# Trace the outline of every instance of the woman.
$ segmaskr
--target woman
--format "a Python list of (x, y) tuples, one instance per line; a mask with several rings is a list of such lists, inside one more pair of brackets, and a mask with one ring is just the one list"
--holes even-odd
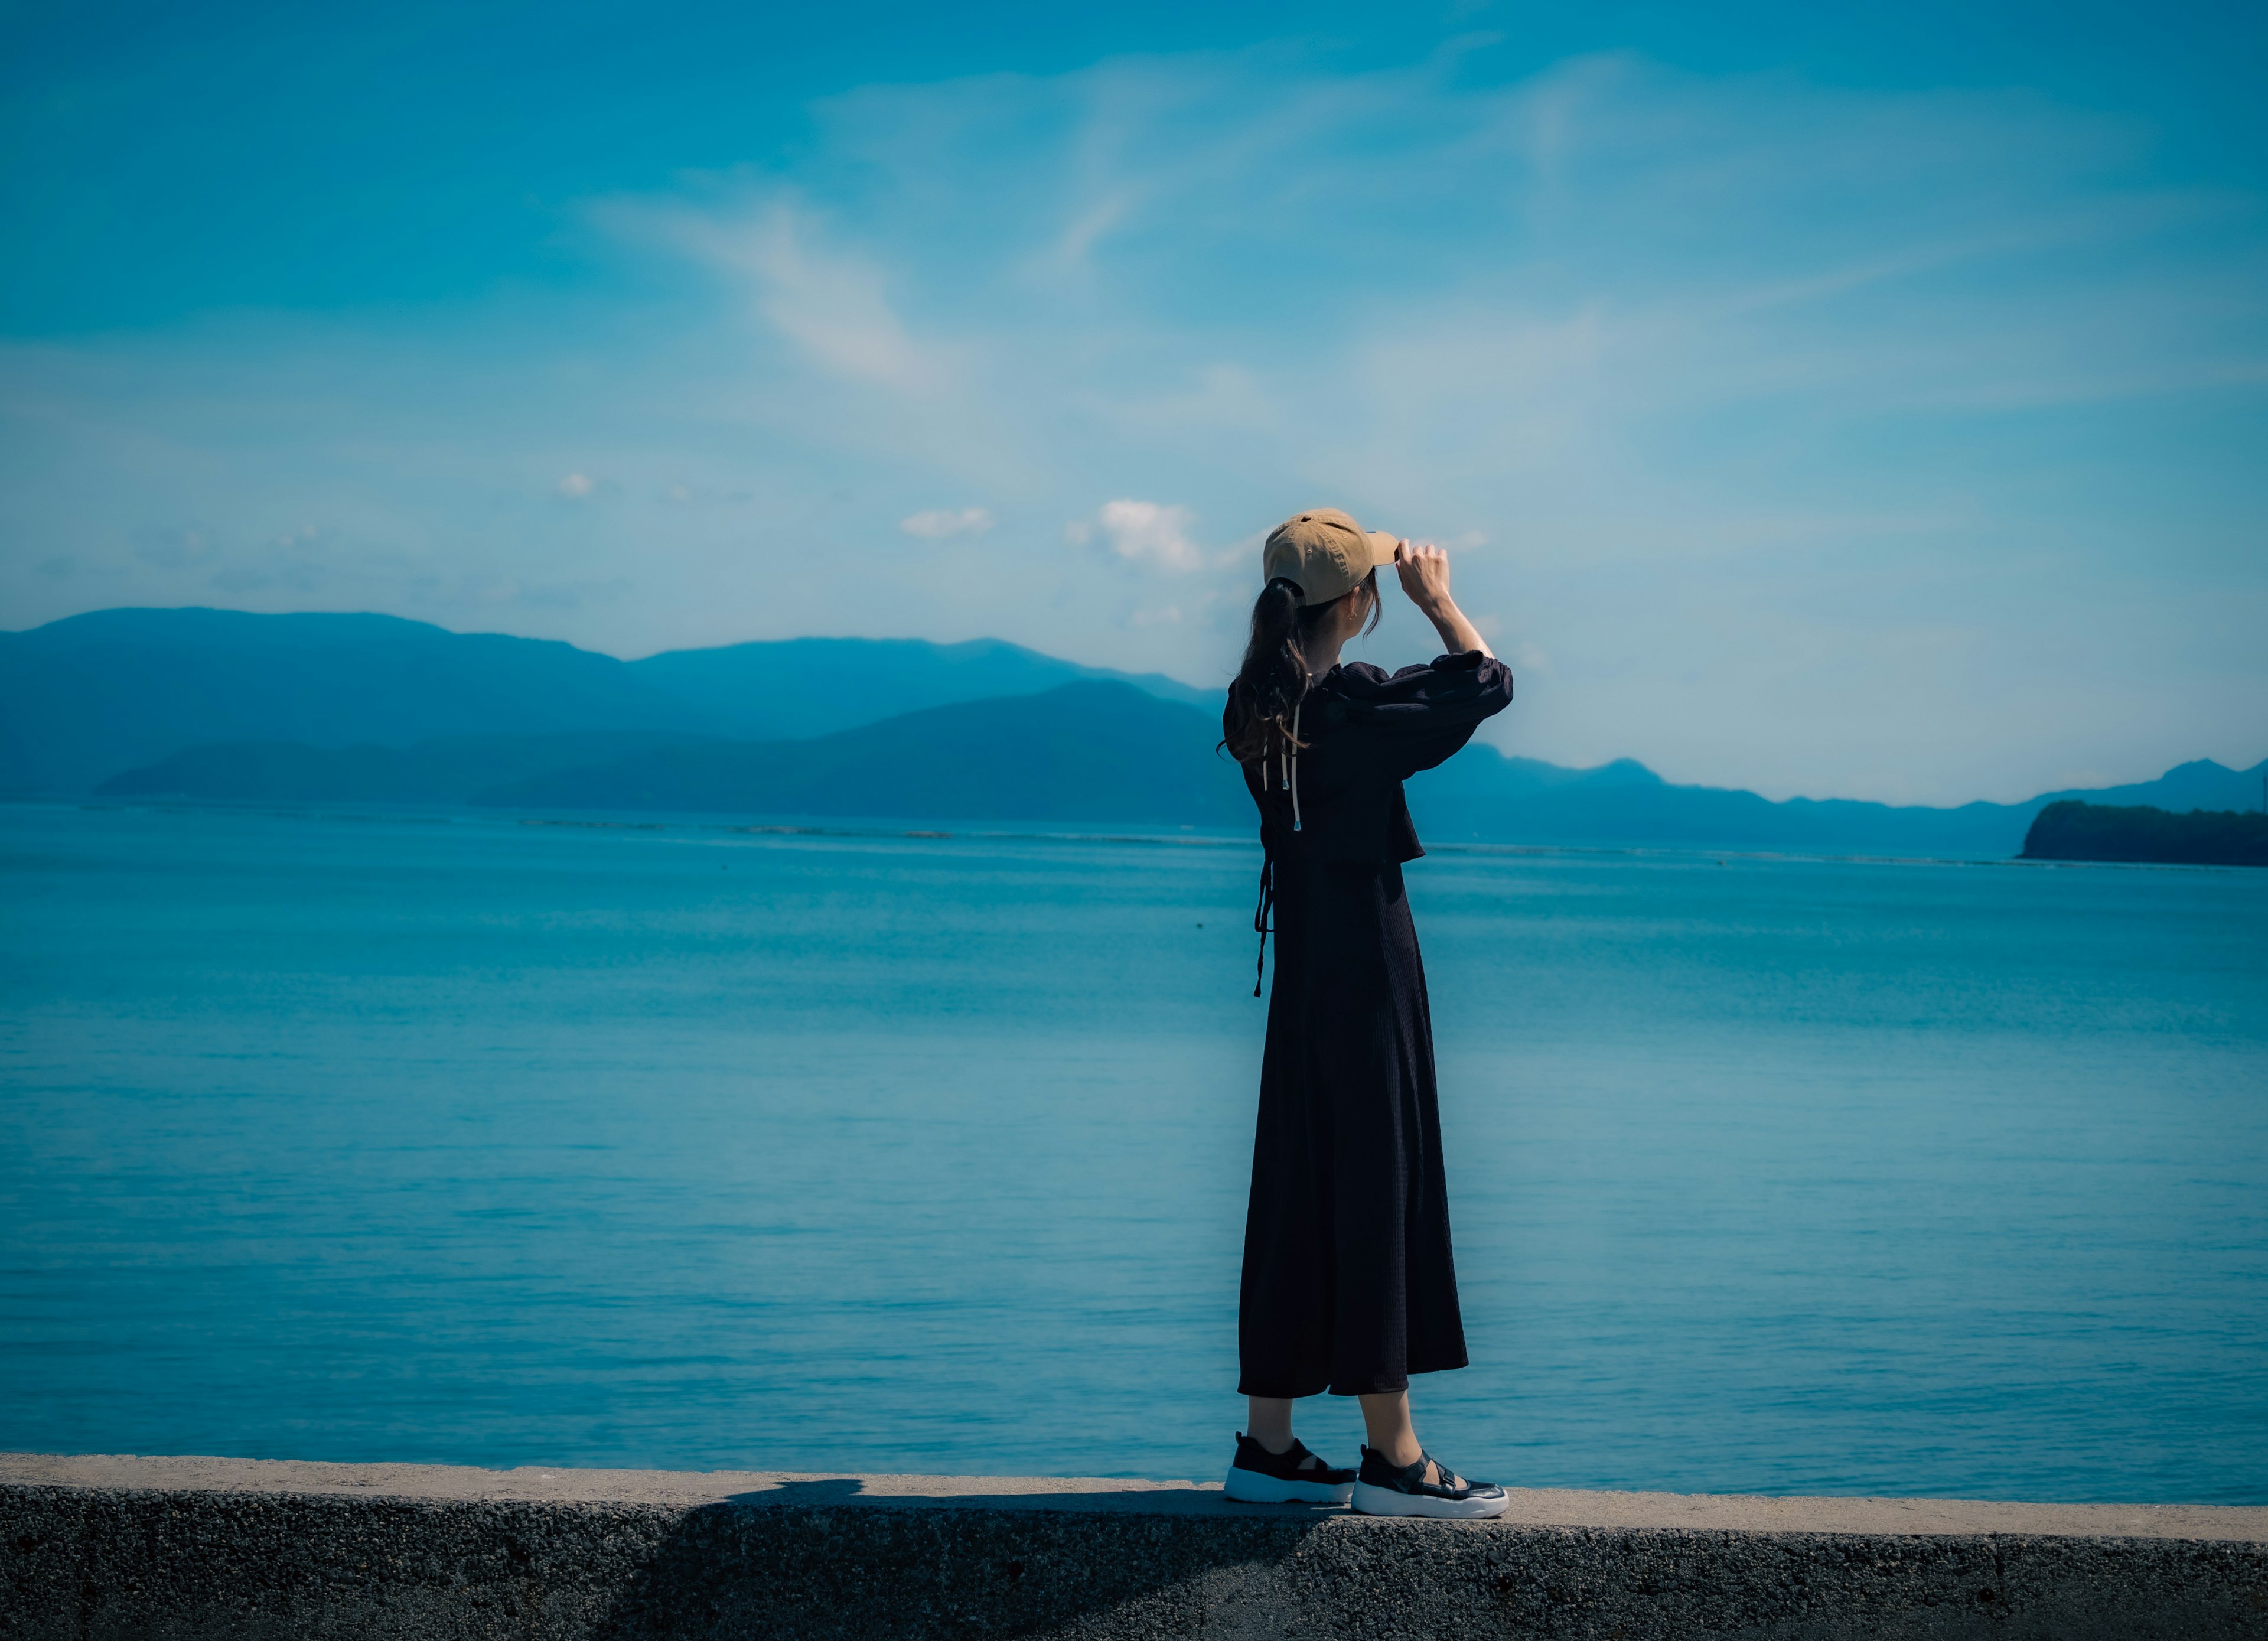
[[(1278, 964), (1270, 1001), (1240, 1309), (1241, 1392), (1249, 1399), (1249, 1432), (1240, 1433), (1226, 1491), (1241, 1500), (1349, 1502), (1365, 1514), (1494, 1517), (1509, 1505), (1504, 1489), (1461, 1478), (1422, 1449), (1410, 1426), (1408, 1375), (1460, 1367), (1467, 1361), (1453, 1269), (1426, 990), (1400, 867), (1422, 853), (1403, 797), (1403, 778), (1445, 762), (1512, 698), (1512, 677), (1451, 598), (1446, 554), (1362, 528), (1338, 510), (1314, 510), (1288, 520), (1268, 537), (1249, 644), (1224, 712), (1224, 740), (1259, 808), (1265, 860), (1258, 917), (1263, 963), (1272, 901)], [(1343, 644), (1378, 619), (1377, 568), (1388, 564), (1440, 634), (1447, 654), (1395, 673), (1337, 660)], [(1292, 1437), (1293, 1400), (1325, 1391), (1359, 1397), (1367, 1434), (1359, 1471), (1330, 1468)]]

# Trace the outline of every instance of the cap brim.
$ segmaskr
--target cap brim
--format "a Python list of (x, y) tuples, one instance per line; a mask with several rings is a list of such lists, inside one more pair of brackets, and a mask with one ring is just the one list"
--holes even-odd
[(1371, 551), (1370, 563), (1373, 568), (1392, 564), (1401, 539), (1389, 533), (1380, 531), (1366, 531), (1365, 536)]

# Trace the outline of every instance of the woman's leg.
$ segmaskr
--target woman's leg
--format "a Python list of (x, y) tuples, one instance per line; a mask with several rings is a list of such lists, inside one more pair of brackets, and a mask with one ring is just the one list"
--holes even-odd
[[(1366, 1429), (1366, 1445), (1395, 1467), (1405, 1467), (1418, 1462), (1424, 1452), (1413, 1431), (1406, 1391), (1363, 1394), (1359, 1397)], [(1289, 1430), (1287, 1404), (1285, 1430)]]
[(1292, 1424), (1293, 1402), (1290, 1398), (1248, 1397), (1248, 1434), (1270, 1453), (1281, 1454), (1289, 1451), (1293, 1441)]

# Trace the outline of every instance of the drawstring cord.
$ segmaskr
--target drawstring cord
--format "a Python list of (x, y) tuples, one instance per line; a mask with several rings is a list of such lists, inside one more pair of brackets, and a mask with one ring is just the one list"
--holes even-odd
[(1305, 701), (1296, 703), (1292, 724), (1287, 727), (1279, 715), (1271, 721), (1281, 738), (1278, 757), (1278, 790), (1289, 791), (1292, 797), (1292, 830), (1301, 830), (1298, 784), (1298, 755), (1304, 744), (1299, 738), (1299, 727)]
[(1262, 982), (1264, 975), (1267, 938), (1270, 931), (1270, 916), (1273, 904), (1272, 852), (1264, 852), (1260, 881), (1260, 893), (1254, 924), (1259, 937), (1259, 953), (1256, 968), (1255, 998), (1262, 996)]
[(1289, 783), (1292, 798), (1294, 832), (1300, 830), (1298, 777), (1298, 753), (1302, 744), (1298, 738), (1300, 717), (1304, 703), (1303, 698), (1295, 707), (1289, 753), (1290, 772)]

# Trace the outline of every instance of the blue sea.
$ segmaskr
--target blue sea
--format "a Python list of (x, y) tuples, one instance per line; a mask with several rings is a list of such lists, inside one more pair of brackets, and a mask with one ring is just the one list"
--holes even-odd
[[(1256, 850), (1244, 839), (762, 832), (452, 817), (0, 807), (0, 1448), (479, 1463), (1217, 1476), (1239, 1424), (1233, 1317), (1263, 1005), (1252, 997)], [(1461, 1469), (1522, 1485), (2099, 1500), (2268, 1502), (2268, 872), (1441, 849), (1408, 871), (1437, 1022), (1454, 1222), (1473, 1366), (1415, 1382), (1420, 1435)], [(1302, 1434), (1329, 1453), (1353, 1453), (1356, 1409), (1328, 1397), (1303, 1405)]]

